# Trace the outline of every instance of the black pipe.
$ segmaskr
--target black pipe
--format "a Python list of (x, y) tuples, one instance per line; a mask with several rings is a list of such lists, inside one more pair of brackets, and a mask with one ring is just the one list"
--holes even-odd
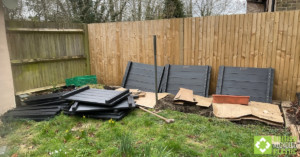
[(156, 103), (157, 106), (158, 102), (158, 94), (157, 91), (158, 93), (157, 80), (157, 65), (156, 54), (157, 56), (156, 50), (157, 52), (156, 47), (156, 35), (153, 36), (154, 51), (154, 64), (155, 78), (155, 89)]

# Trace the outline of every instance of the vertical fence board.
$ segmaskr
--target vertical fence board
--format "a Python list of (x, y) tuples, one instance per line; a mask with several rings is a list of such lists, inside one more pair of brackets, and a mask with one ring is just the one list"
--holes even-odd
[[(15, 90), (15, 92), (18, 92), (34, 88), (36, 88), (64, 83), (66, 78), (74, 77), (74, 76), (90, 74), (89, 65), (90, 67), (89, 58), (89, 47), (93, 49), (94, 42), (88, 43), (88, 34), (85, 24), (69, 24), (47, 23), (25, 22), (7, 21), (6, 24), (7, 32), (7, 36), (13, 75)], [(92, 65), (96, 61), (92, 61)], [(91, 27), (89, 28), (93, 29), (95, 28)], [(95, 72), (94, 68), (92, 71)], [(93, 53), (95, 53), (94, 49)]]
[[(172, 64), (197, 65), (208, 65), (212, 66), (210, 94), (214, 93), (217, 81), (219, 65), (229, 66), (254, 67), (264, 68), (271, 67), (275, 69), (275, 73), (273, 98), (283, 100), (295, 100), (295, 93), (300, 91), (300, 43), (300, 15), (300, 11), (290, 11), (286, 12), (260, 13), (237, 15), (232, 15), (205, 17), (159, 20), (135, 22), (127, 22), (103, 24), (88, 24), (91, 67), (91, 72), (97, 75), (100, 82), (105, 84), (120, 85), (128, 60), (149, 64), (153, 64), (153, 43), (152, 36), (157, 34), (158, 52), (158, 61), (159, 65)], [(22, 36), (15, 39), (22, 40)]]

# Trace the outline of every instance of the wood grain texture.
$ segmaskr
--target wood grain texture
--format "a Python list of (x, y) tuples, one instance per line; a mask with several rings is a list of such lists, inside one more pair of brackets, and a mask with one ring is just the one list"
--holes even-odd
[(13, 75), (15, 90), (17, 92), (34, 88), (38, 88), (46, 86), (54, 86), (57, 84), (64, 83), (66, 78), (83, 75), (88, 75), (89, 73), (88, 41), (87, 31), (83, 24), (69, 24), (47, 23), (23, 22), (15, 22), (9, 21), (6, 23), (7, 31), (7, 36)]
[(295, 101), (295, 93), (300, 91), (300, 28), (300, 11), (288, 11), (286, 12), (258, 13), (251, 14), (215, 16), (178, 19), (157, 20), (133, 22), (110, 23), (100, 24), (89, 24), (89, 39), (91, 67), (92, 74), (96, 74), (101, 83), (113, 85), (120, 85), (128, 61), (141, 62), (139, 63), (153, 64), (153, 35), (157, 35), (158, 57), (158, 65), (162, 66), (166, 64), (185, 65), (208, 65), (212, 66), (210, 89), (210, 94), (215, 93), (219, 66), (223, 65), (226, 66), (251, 67), (267, 68), (272, 67), (275, 71), (273, 99)]

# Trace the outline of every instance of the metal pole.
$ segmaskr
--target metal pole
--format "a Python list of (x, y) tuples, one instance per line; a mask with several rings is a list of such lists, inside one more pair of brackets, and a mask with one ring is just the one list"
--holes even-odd
[(154, 51), (154, 64), (155, 78), (155, 89), (156, 103), (157, 106), (158, 102), (158, 90), (157, 87), (158, 89), (157, 84), (157, 65), (156, 54), (157, 56), (156, 50), (157, 52), (156, 47), (156, 35), (153, 36)]

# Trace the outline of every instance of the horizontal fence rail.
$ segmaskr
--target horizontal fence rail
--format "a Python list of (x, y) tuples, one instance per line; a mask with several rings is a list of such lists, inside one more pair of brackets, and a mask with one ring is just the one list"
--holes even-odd
[(295, 100), (295, 93), (300, 91), (300, 20), (299, 11), (290, 11), (286, 12), (260, 13), (237, 15), (214, 16), (195, 18), (174, 19), (116, 23), (88, 24), (91, 67), (92, 74), (96, 74), (101, 83), (113, 85), (120, 85), (128, 61), (153, 64), (153, 35), (157, 35), (157, 55), (158, 65), (162, 66), (166, 64), (185, 65), (208, 65), (212, 66), (210, 89), (210, 94), (215, 93), (219, 66), (253, 67), (262, 68), (266, 68), (271, 67), (275, 69), (275, 73), (273, 99), (286, 100)]
[(85, 24), (68, 24), (46, 23), (24, 22), (7, 21), (6, 24), (7, 37), (15, 88), (15, 92), (19, 92), (30, 89), (48, 86), (56, 86), (57, 84), (64, 83), (66, 78), (68, 78), (80, 75), (85, 75), (89, 74), (89, 60), (87, 30)]

